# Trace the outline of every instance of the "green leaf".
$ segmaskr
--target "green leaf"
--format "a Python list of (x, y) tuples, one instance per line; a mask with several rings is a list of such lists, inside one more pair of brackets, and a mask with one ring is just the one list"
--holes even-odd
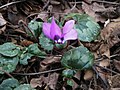
[(62, 44), (58, 44), (56, 43), (55, 45), (57, 49), (62, 49), (66, 47), (67, 45), (67, 41)]
[(17, 55), (19, 52), (20, 50), (21, 49), (14, 44), (12, 43), (5, 43), (2, 45), (0, 45), (0, 54), (2, 54), (4, 56), (13, 57)]
[(33, 89), (29, 84), (23, 84), (14, 89), (15, 90), (35, 90), (37, 89)]
[(11, 78), (4, 80), (0, 85), (0, 90), (36, 90), (34, 89), (28, 84), (21, 84), (21, 86), (17, 79)]
[(49, 51), (53, 49), (54, 46), (53, 41), (46, 37), (42, 34), (41, 34), (39, 38), (39, 44), (40, 44), (43, 49), (44, 47), (44, 49)]
[(67, 85), (71, 86), (75, 85), (74, 84), (72, 80), (67, 80)]
[(29, 46), (28, 49), (28, 53), (30, 53), (34, 55), (34, 56), (43, 57), (47, 54), (43, 51), (42, 51), (38, 48), (38, 44), (33, 44)]
[(72, 49), (64, 53), (64, 55), (62, 57), (61, 63), (65, 68), (74, 69), (72, 70), (76, 69), (81, 70), (91, 68), (93, 64), (94, 59), (94, 55), (90, 52), (89, 51), (88, 49), (82, 46), (80, 46), (74, 49)]
[[(34, 36), (39, 37), (39, 36), (42, 31), (42, 23), (44, 22), (39, 22), (35, 20), (32, 20), (29, 24), (28, 22), (28, 26), (30, 30), (31, 30), (34, 35)], [(32, 36), (30, 32), (27, 33), (31, 36)]]
[(11, 78), (4, 80), (0, 85), (0, 90), (13, 90), (13, 88), (15, 88), (20, 85), (19, 84), (18, 80), (17, 80), (13, 78)]
[(75, 70), (67, 69), (65, 70), (63, 70), (62, 74), (64, 77), (71, 78), (75, 75), (76, 71)]
[(6, 57), (0, 56), (0, 73), (1, 74), (5, 73), (1, 71), (2, 70), (3, 70), (9, 73), (9, 72), (13, 72), (16, 68), (17, 63), (18, 65), (19, 58), (17, 57)]
[(38, 44), (33, 44), (28, 47), (24, 48), (23, 49), (20, 54), (19, 56), (20, 58), (20, 62), (19, 60), (20, 64), (27, 65), (28, 64), (28, 60), (33, 56), (37, 56), (41, 58), (45, 58), (46, 54), (43, 50), (42, 52), (38, 47)]
[(28, 63), (28, 59), (30, 59), (33, 55), (34, 54), (27, 53), (23, 54), (20, 56), (20, 62), (19, 60), (20, 64), (27, 65)]
[(4, 87), (0, 86), (0, 90), (14, 90), (12, 88), (8, 87)]
[(73, 18), (76, 22), (75, 26), (73, 27), (77, 30), (78, 34), (78, 39), (82, 41), (90, 42), (96, 40), (99, 35), (100, 31), (100, 27), (99, 24), (98, 24), (93, 20), (94, 19), (89, 16), (85, 14), (81, 14), (73, 13), (74, 14), (70, 14), (65, 17), (65, 19), (69, 18)]

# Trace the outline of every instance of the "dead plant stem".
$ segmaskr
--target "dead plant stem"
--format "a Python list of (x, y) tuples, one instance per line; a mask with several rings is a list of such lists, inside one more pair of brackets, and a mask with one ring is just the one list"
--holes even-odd
[(55, 69), (46, 71), (34, 73), (13, 73), (11, 74), (20, 75), (25, 75), (23, 76), (32, 75), (38, 75), (48, 73), (59, 71), (63, 70), (65, 68), (57, 68), (59, 69)]
[(0, 6), (0, 9), (4, 8), (11, 5), (19, 3), (26, 1), (27, 0), (20, 0), (22, 1), (17, 1), (8, 3), (4, 5)]

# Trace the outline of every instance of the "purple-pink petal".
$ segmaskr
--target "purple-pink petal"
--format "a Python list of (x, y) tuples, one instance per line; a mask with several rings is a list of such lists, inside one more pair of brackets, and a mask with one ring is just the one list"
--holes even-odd
[(64, 38), (65, 42), (67, 40), (73, 40), (77, 39), (77, 31), (73, 29), (71, 29), (68, 33), (64, 34)]
[(51, 39), (52, 39), (50, 34), (50, 30), (51, 24), (49, 23), (43, 23), (43, 29), (42, 29), (45, 36)]
[(51, 25), (50, 30), (50, 34), (52, 39), (54, 40), (55, 35), (58, 35), (60, 38), (62, 33), (60, 28), (56, 23), (54, 19), (54, 18), (53, 16)]
[(65, 34), (69, 32), (69, 30), (70, 32), (72, 28), (73, 29), (75, 22), (74, 20), (70, 20), (66, 22), (63, 28), (63, 34)]

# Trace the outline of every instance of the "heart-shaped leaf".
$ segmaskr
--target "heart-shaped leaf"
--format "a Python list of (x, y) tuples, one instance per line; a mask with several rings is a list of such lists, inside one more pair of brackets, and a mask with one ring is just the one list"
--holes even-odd
[(21, 49), (14, 44), (12, 43), (5, 43), (2, 45), (0, 45), (0, 54), (2, 54), (4, 56), (13, 57), (17, 55), (19, 52), (20, 50)]
[(15, 88), (20, 85), (19, 84), (18, 80), (17, 80), (13, 78), (9, 78), (5, 80), (0, 84), (0, 90), (13, 90), (13, 88)]
[(94, 56), (91, 52), (90, 53), (88, 49), (82, 46), (80, 46), (74, 49), (68, 50), (70, 51), (65, 52), (62, 58), (61, 63), (65, 68), (68, 68), (73, 70), (76, 69), (81, 70), (91, 68), (92, 64), (93, 65)]
[(25, 65), (29, 64), (28, 63), (28, 59), (29, 59), (33, 56), (35, 56), (33, 54), (29, 53), (24, 53), (26, 54), (22, 54), (20, 57), (20, 62), (19, 60), (20, 64)]
[(31, 44), (28, 48), (28, 53), (30, 53), (34, 55), (34, 56), (43, 57), (47, 54), (43, 51), (42, 51), (38, 48), (38, 44)]
[[(6, 57), (0, 56), (0, 69), (5, 71), (9, 73), (9, 72), (13, 72), (16, 68), (17, 63), (18, 65), (19, 58), (17, 57)], [(5, 72), (0, 71), (0, 74), (3, 74)]]
[(21, 86), (17, 79), (11, 78), (9, 78), (5, 80), (0, 84), (0, 90), (35, 90), (37, 89), (33, 89), (30, 85), (31, 84), (21, 84)]
[(42, 34), (41, 34), (39, 38), (39, 42), (42, 48), (44, 48), (44, 49), (49, 51), (53, 49), (54, 46), (53, 41), (46, 37)]
[(65, 70), (63, 70), (62, 74), (63, 76), (68, 78), (72, 78), (76, 72), (75, 70), (67, 69)]
[[(29, 24), (28, 22), (28, 26), (31, 31), (34, 35), (34, 36), (39, 37), (39, 36), (42, 31), (42, 23), (44, 22), (35, 21), (37, 20), (32, 20)], [(31, 36), (32, 36), (30, 32), (27, 33)]]
[(23, 84), (14, 89), (15, 90), (35, 90), (37, 89), (33, 89), (29, 84)]
[(28, 47), (23, 48), (23, 49), (20, 54), (19, 57), (20, 55), (20, 62), (19, 60), (20, 64), (27, 65), (28, 63), (28, 58), (29, 60), (32, 56), (36, 56), (41, 58), (45, 58), (46, 54), (46, 53), (38, 48), (38, 44), (32, 44)]

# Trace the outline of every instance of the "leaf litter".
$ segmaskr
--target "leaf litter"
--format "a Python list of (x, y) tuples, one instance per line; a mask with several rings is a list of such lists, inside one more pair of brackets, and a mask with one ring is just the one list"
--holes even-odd
[[(9, 66), (10, 63), (14, 63), (12, 59), (8, 60), (7, 63), (1, 61), (0, 63), (1, 65), (5, 64), (3, 70), (3, 66), (0, 67), (3, 71), (2, 73), (5, 77), (0, 77), (3, 83), (7, 79), (6, 76), (11, 76), (15, 78), (20, 82), (25, 84), (15, 87), (19, 89), (22, 87), (23, 89), (28, 88), (32, 90), (30, 85), (24, 83), (29, 83), (31, 86), (37, 90), (62, 90), (60, 89), (66, 90), (89, 89), (93, 90), (97, 90), (97, 86), (101, 89), (112, 89), (110, 90), (120, 89), (119, 83), (120, 63), (120, 26), (120, 22), (119, 17), (120, 13), (119, 0), (104, 0), (100, 1), (94, 0), (86, 0), (78, 1), (66, 0), (68, 1), (63, 0), (59, 1), (60, 0), (40, 0), (42, 1), (34, 0), (23, 0), (22, 3), (15, 0), (0, 0), (0, 12), (1, 10), (0, 17), (0, 44), (3, 45), (4, 43), (11, 42), (15, 44), (20, 47), (20, 52), (14, 55), (12, 53), (5, 53), (10, 50), (5, 51), (1, 52), (0, 57), (7, 59), (12, 58), (20, 57), (21, 53), (25, 57), (22, 63), (26, 65), (21, 65), (19, 60), (16, 60), (17, 64), (13, 67)], [(38, 33), (34, 32), (30, 32), (30, 36), (26, 31), (29, 31), (28, 23), (32, 20), (39, 22), (47, 22), (48, 19), (53, 16), (59, 21), (64, 21), (64, 16), (71, 14), (72, 13), (77, 13), (81, 14), (85, 13), (92, 17), (101, 27), (100, 32), (100, 36), (96, 40), (86, 41), (79, 39), (75, 41), (68, 41), (66, 46), (63, 48), (57, 49), (53, 46), (49, 47), (44, 46), (40, 37), (35, 37)], [(90, 52), (94, 53), (95, 58), (93, 66), (88, 70), (78, 70), (77, 74), (76, 74), (71, 78), (67, 78), (62, 76), (62, 71), (57, 71), (51, 72), (51, 70), (58, 69), (62, 67), (63, 68), (60, 61), (65, 52), (72, 48), (73, 49), (80, 45), (84, 45)], [(43, 72), (48, 71), (47, 73), (39, 74), (36, 72)], [(39, 47), (34, 47), (34, 44), (38, 42), (38, 46)], [(29, 53), (33, 56), (25, 55)], [(43, 53), (44, 55), (42, 56), (38, 53)], [(89, 33), (87, 33), (87, 36), (92, 35)], [(47, 40), (44, 44), (51, 41)], [(59, 23), (60, 25), (64, 25), (65, 21), (63, 24)], [(10, 73), (6, 71), (10, 69)], [(33, 73), (33, 75), (29, 75), (29, 73)], [(48, 39), (43, 38), (43, 41)], [(107, 19), (109, 21), (106, 25)], [(29, 49), (24, 50), (26, 47)], [(68, 80), (70, 85), (67, 84)], [(80, 19), (80, 25), (82, 22)], [(84, 27), (78, 27), (81, 28), (86, 28)], [(69, 64), (71, 62), (68, 62), (68, 66)], [(3, 84), (1, 83), (0, 87)], [(39, 43), (39, 39), (41, 42)], [(52, 41), (52, 45), (54, 44)], [(76, 21), (77, 23), (77, 18)]]

